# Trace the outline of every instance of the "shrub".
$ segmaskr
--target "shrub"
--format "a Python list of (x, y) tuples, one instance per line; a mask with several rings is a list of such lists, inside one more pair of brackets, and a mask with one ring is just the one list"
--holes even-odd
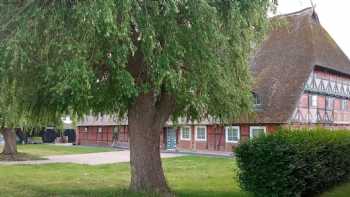
[(239, 168), (238, 176), (242, 189), (251, 192), (256, 196), (270, 197), (271, 196), (281, 197), (298, 196), (313, 196), (327, 190), (331, 187), (348, 180), (350, 173), (350, 131), (335, 131), (319, 128), (315, 129), (300, 129), (296, 130), (280, 129), (277, 133), (260, 137), (249, 141), (240, 145), (236, 150), (237, 163)]

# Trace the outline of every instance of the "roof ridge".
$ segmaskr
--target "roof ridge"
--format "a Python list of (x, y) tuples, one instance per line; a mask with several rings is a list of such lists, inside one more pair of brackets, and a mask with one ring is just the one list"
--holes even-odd
[(312, 11), (312, 13), (315, 12), (314, 8), (312, 7), (307, 7), (303, 9), (298, 11), (292, 12), (289, 13), (276, 15), (275, 17), (282, 17), (291, 16), (303, 13), (309, 13), (306, 11)]
[[(307, 19), (307, 23), (306, 29), (310, 32), (307, 32), (310, 36), (308, 40), (308, 41), (311, 45), (311, 53), (312, 57), (310, 57), (311, 59), (311, 63), (314, 64), (317, 62), (316, 46), (315, 33), (313, 30), (315, 23), (312, 22), (315, 21), (316, 21), (316, 24), (320, 26), (322, 25), (319, 22), (317, 14), (315, 16), (315, 11), (313, 11), (313, 13), (310, 18)], [(312, 72), (314, 65), (308, 65), (312, 68), (311, 72)], [(314, 17), (316, 16), (317, 18)]]

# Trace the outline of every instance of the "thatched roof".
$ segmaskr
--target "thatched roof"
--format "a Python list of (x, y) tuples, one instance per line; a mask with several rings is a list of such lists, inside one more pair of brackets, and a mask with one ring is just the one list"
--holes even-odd
[[(82, 119), (78, 122), (77, 126), (83, 127), (86, 126), (105, 126), (124, 125), (128, 125), (128, 121), (127, 118), (125, 118), (121, 119), (116, 116), (110, 115), (96, 115), (98, 116), (87, 115)], [(170, 120), (166, 122), (166, 126), (181, 125), (206, 125), (215, 123), (215, 121), (211, 119), (205, 119), (199, 122), (200, 121), (189, 121), (185, 119), (180, 119), (175, 123)]]
[(104, 126), (123, 125), (127, 125), (127, 119), (121, 119), (115, 116), (109, 115), (100, 115), (96, 116), (88, 115), (78, 122), (77, 126)]
[(317, 15), (311, 7), (298, 12), (277, 16), (271, 19), (273, 22), (277, 21), (278, 26), (273, 28), (266, 39), (258, 50), (251, 63), (251, 68), (253, 75), (254, 84), (253, 89), (262, 99), (263, 104), (261, 111), (257, 112), (256, 118), (247, 122), (270, 123), (288, 123), (297, 105), (298, 100), (303, 92), (304, 85), (315, 66), (318, 66), (341, 72), (346, 74), (350, 74), (350, 61), (320, 23)]

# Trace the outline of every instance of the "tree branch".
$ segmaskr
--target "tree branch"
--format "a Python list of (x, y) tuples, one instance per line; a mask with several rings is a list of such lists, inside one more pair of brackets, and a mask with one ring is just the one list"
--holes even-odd
[(144, 64), (144, 55), (141, 50), (141, 43), (139, 39), (140, 39), (141, 33), (140, 33), (136, 24), (131, 24), (132, 33), (131, 31), (132, 36), (132, 40), (133, 44), (137, 47), (135, 54), (129, 56), (128, 59), (128, 65), (127, 69), (135, 79), (136, 83), (138, 83), (142, 82), (142, 79), (140, 79), (142, 71), (142, 68)]
[(20, 1), (16, 2), (18, 5), (23, 6), (22, 8), (18, 9), (18, 6), (15, 13), (12, 12), (11, 14), (12, 16), (10, 20), (9, 20), (4, 24), (0, 24), (1, 25), (0, 34), (0, 39), (2, 39), (4, 38), (1, 38), (1, 34), (4, 34), (4, 32), (9, 32), (10, 27), (18, 18), (18, 16), (22, 15), (35, 1), (33, 0), (29, 0), (31, 1), (26, 1), (28, 2), (24, 5), (22, 5), (23, 3), (23, 1)]
[(158, 101), (155, 106), (156, 108), (157, 113), (155, 115), (155, 120), (159, 120), (161, 121), (156, 121), (154, 122), (161, 123), (162, 123), (168, 120), (170, 116), (174, 111), (176, 106), (176, 101), (174, 96), (167, 92), (166, 92), (163, 90)]

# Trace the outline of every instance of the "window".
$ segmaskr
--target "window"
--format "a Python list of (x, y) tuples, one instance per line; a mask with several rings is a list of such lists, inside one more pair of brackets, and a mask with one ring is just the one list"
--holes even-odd
[(86, 126), (83, 131), (84, 132), (88, 132), (88, 128)]
[(258, 126), (260, 127), (254, 126), (256, 127), (250, 127), (250, 138), (252, 139), (261, 135), (267, 134), (266, 133), (266, 127)]
[(182, 137), (179, 139), (184, 140), (191, 140), (191, 128), (189, 127), (182, 127), (181, 130), (181, 135), (180, 137)]
[(348, 108), (348, 100), (344, 100), (346, 99), (342, 100), (341, 101), (341, 110), (347, 110)]
[(240, 130), (238, 126), (230, 126), (225, 128), (226, 143), (237, 143), (239, 141), (240, 137)]
[(311, 95), (310, 98), (310, 103), (311, 107), (317, 107), (317, 95)]
[(328, 110), (332, 110), (334, 107), (334, 99), (330, 97), (326, 97), (326, 109)]
[(196, 138), (195, 136), (196, 141), (206, 141), (207, 139), (207, 130), (206, 126), (197, 126), (195, 130)]
[(255, 93), (253, 93), (253, 97), (254, 101), (253, 99), (254, 103), (252, 103), (256, 106), (258, 106), (262, 105), (262, 100), (260, 96)]
[(98, 129), (98, 133), (102, 133), (102, 127), (99, 127)]

